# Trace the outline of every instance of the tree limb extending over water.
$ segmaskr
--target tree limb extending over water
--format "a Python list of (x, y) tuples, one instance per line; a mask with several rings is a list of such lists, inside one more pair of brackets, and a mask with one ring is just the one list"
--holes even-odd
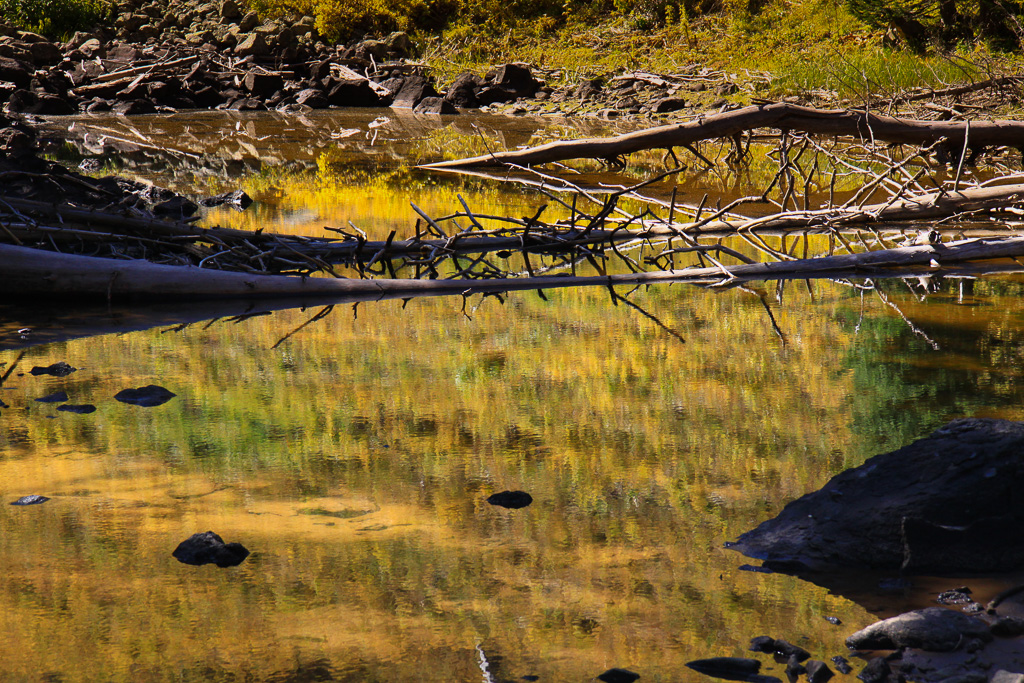
[(992, 121), (933, 121), (898, 118), (854, 110), (826, 110), (786, 103), (753, 105), (727, 112), (698, 117), (692, 120), (605, 138), (593, 138), (553, 142), (527, 149), (492, 153), (479, 156), (424, 165), (426, 169), (450, 169), (513, 164), (527, 166), (578, 159), (615, 159), (641, 150), (684, 147), (709, 139), (730, 138), (753, 129), (770, 128), (820, 135), (856, 137), (863, 140), (893, 144), (931, 145), (940, 141), (952, 157), (965, 148), (974, 151), (990, 146), (1024, 147), (1024, 122), (1004, 120)]

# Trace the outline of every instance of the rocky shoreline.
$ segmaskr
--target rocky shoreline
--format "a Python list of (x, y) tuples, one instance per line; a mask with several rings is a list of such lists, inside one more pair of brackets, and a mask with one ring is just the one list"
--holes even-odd
[(233, 0), (154, 0), (121, 4), (115, 24), (76, 34), (63, 44), (0, 22), (0, 109), (8, 113), (46, 116), (106, 112), (130, 115), (200, 109), (207, 110), (307, 112), (316, 109), (356, 107), (389, 107), (409, 109), (416, 113), (454, 115), (468, 109), (501, 110), (513, 113), (589, 113), (607, 117), (668, 114), (688, 109), (703, 110), (731, 105), (725, 97), (739, 94), (741, 87), (709, 69), (693, 69), (683, 74), (624, 73), (566, 84), (557, 72), (544, 72), (523, 64), (499, 64), (483, 75), (465, 71), (450, 83), (437, 83), (428, 67), (415, 59), (416, 48), (407, 34), (398, 32), (381, 39), (365, 39), (346, 46), (326, 44), (317, 33), (312, 16), (294, 16), (265, 21)]

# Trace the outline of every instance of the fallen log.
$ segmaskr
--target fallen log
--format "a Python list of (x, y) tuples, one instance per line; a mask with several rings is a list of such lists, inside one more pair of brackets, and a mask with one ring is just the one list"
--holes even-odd
[(787, 103), (756, 104), (729, 112), (697, 117), (693, 120), (610, 137), (553, 142), (529, 149), (499, 152), (474, 157), (423, 165), (424, 169), (446, 169), (513, 164), (527, 166), (585, 158), (613, 159), (646, 149), (665, 149), (717, 138), (729, 138), (753, 129), (770, 128), (819, 135), (852, 137), (867, 141), (925, 146), (941, 141), (957, 154), (966, 146), (971, 150), (989, 146), (1006, 146), (1024, 149), (1024, 122), (1003, 120), (995, 121), (930, 121), (898, 118), (854, 110), (824, 110)]
[[(63, 254), (0, 244), (0, 289), (7, 297), (27, 299), (54, 296), (112, 300), (261, 299), (280, 297), (305, 297), (311, 301), (329, 302), (340, 296), (365, 295), (367, 299), (379, 299), (488, 293), (572, 287), (675, 283), (725, 287), (748, 281), (848, 277), (901, 277), (943, 273), (943, 269), (985, 260), (1024, 258), (1024, 237), (988, 240), (967, 240), (818, 258), (773, 262), (597, 276), (546, 276), (479, 280), (443, 279), (429, 280), (399, 279), (367, 280), (248, 274), (191, 267), (158, 265), (142, 260), (118, 260)], [(1020, 264), (1011, 260), (1003, 269), (1020, 269)]]

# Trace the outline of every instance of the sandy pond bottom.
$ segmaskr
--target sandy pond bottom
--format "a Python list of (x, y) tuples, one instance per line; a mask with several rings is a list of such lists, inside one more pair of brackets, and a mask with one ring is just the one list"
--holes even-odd
[[(637, 291), (630, 297), (686, 339), (684, 343), (598, 289), (514, 294), (504, 299), (435, 299), (342, 307), (277, 344), (319, 310), (309, 309), (57, 341), (62, 330), (136, 320), (138, 311), (0, 306), (0, 376), (14, 366), (0, 393), (0, 554), (0, 679), (15, 681), (440, 681), (587, 681), (612, 666), (632, 669), (648, 681), (702, 681), (684, 663), (707, 656), (744, 656), (750, 637), (765, 634), (799, 644), (820, 660), (847, 653), (842, 641), (855, 630), (903, 607), (927, 605), (939, 591), (967, 583), (981, 599), (1011, 581), (912, 578), (902, 585), (873, 576), (829, 589), (783, 575), (741, 571), (747, 560), (722, 545), (845, 469), (965, 415), (1022, 419), (1020, 277), (987, 280), (878, 285), (913, 326), (875, 293), (829, 282), (787, 291), (773, 310), (786, 341), (776, 336), (756, 295), (666, 286)], [(266, 165), (221, 180), (266, 190), (255, 213), (267, 226), (343, 224), (348, 209), (364, 224), (384, 205), (393, 224), (412, 225), (408, 202), (452, 202), (457, 191), (469, 201), (529, 210), (541, 199), (527, 190), (481, 181), (345, 175), (325, 161), (296, 171), (289, 183), (269, 176)], [(206, 529), (246, 546), (253, 554), (235, 568), (184, 566), (170, 555), (181, 540)], [(143, 408), (114, 401), (117, 391), (152, 383), (177, 394), (162, 406)], [(517, 511), (491, 506), (486, 497), (507, 488), (528, 491), (535, 502)], [(34, 400), (60, 390), (97, 411), (79, 416)], [(79, 368), (62, 379), (28, 372), (60, 360)], [(6, 505), (27, 493), (51, 497), (41, 506)], [(146, 173), (185, 174), (164, 157)], [(782, 677), (782, 667), (763, 656), (767, 673)], [(218, 135), (239, 129), (238, 121), (223, 119)], [(326, 146), (310, 158), (339, 153)], [(417, 139), (435, 145), (437, 132)]]

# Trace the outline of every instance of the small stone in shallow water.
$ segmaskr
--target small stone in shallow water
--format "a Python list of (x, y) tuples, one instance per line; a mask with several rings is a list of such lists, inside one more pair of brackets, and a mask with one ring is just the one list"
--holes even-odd
[(773, 676), (762, 675), (758, 673), (761, 665), (760, 661), (752, 659), (735, 657), (715, 657), (688, 662), (686, 666), (707, 676), (729, 680), (744, 681), (748, 683), (781, 683), (780, 679)]
[(213, 563), (222, 568), (237, 566), (251, 553), (239, 543), (235, 542), (225, 544), (219, 535), (211, 531), (202, 533), (196, 533), (178, 545), (172, 554), (180, 562), (192, 565), (201, 565)]
[(641, 677), (640, 675), (629, 670), (618, 668), (612, 668), (595, 677), (605, 683), (632, 683)]
[(89, 404), (69, 404), (65, 405), (62, 405), (57, 408), (58, 411), (75, 413), (76, 414), (88, 414), (96, 411), (96, 406)]
[(41, 504), (51, 499), (40, 495), (26, 495), (11, 503), (11, 505), (23, 506)]
[(131, 389), (126, 389), (117, 393), (114, 398), (121, 402), (144, 407), (155, 407), (163, 404), (177, 395), (164, 388), (156, 385), (147, 385), (147, 386)]
[(831, 658), (831, 661), (839, 672), (845, 675), (851, 673), (853, 669), (850, 665), (847, 659), (838, 655)]
[(65, 362), (61, 361), (45, 367), (39, 366), (35, 366), (30, 370), (30, 374), (34, 376), (43, 375), (50, 375), (58, 377), (64, 377), (76, 371), (78, 369)]
[(824, 662), (816, 660), (810, 660), (805, 666), (807, 675), (808, 683), (825, 683), (833, 677), (834, 673)]
[(64, 391), (59, 391), (40, 398), (34, 399), (38, 402), (47, 403), (54, 403), (63, 402), (68, 400), (68, 394)]
[(841, 625), (842, 621), (838, 618), (833, 616), (825, 616), (824, 619), (831, 624), (836, 625)]
[(533, 501), (532, 496), (524, 491), (504, 491), (493, 494), (487, 498), (487, 502), (492, 505), (513, 509), (519, 509), (529, 506)]

